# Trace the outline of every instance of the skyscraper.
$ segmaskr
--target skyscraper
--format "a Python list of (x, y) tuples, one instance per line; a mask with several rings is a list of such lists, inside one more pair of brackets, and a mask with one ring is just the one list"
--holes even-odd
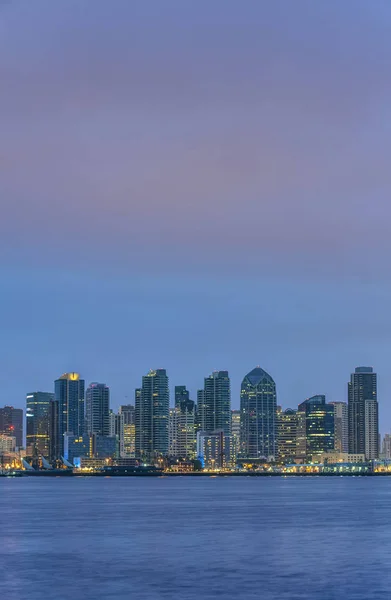
[(344, 453), (348, 453), (348, 407), (347, 403), (343, 402), (333, 402), (329, 403), (334, 406), (334, 433), (335, 437), (334, 444), (334, 448), (336, 452)]
[(6, 406), (0, 409), (0, 434), (15, 437), (17, 449), (23, 447), (23, 410), (15, 408), (11, 406)]
[(187, 399), (180, 402), (177, 408), (178, 413), (177, 426), (177, 451), (180, 458), (191, 459), (195, 458), (196, 452), (196, 442), (195, 419), (195, 405), (194, 401)]
[(378, 410), (378, 404), (376, 400), (365, 400), (365, 456), (367, 460), (373, 460), (379, 458), (379, 441)]
[(276, 386), (274, 381), (271, 376), (258, 366), (244, 377), (241, 386), (241, 437), (242, 455), (247, 458), (267, 458), (276, 457), (277, 448), (276, 441), (276, 413), (277, 407)]
[(182, 385), (180, 386), (175, 386), (175, 406), (178, 406), (181, 402), (186, 401), (188, 401), (190, 397), (189, 395), (189, 391), (187, 390), (186, 386)]
[(120, 414), (114, 413), (111, 409), (109, 412), (109, 437), (116, 437), (118, 441), (119, 453), (120, 457), (125, 457), (124, 446), (124, 416)]
[(231, 410), (231, 428), (232, 438), (233, 460), (235, 463), (240, 453), (240, 410)]
[(298, 418), (297, 411), (289, 408), (283, 411), (279, 408), (277, 412), (277, 453), (278, 459), (285, 463), (294, 462), (297, 454), (297, 432)]
[(122, 418), (122, 437), (123, 435), (122, 452), (121, 457), (135, 458), (135, 406), (129, 404), (127, 405), (121, 405), (119, 408), (119, 414)]
[(79, 438), (83, 435), (85, 427), (84, 400), (85, 382), (81, 379), (78, 373), (73, 372), (71, 373), (66, 373), (55, 381), (55, 399), (58, 404), (58, 449), (61, 456), (64, 452), (64, 433), (72, 434)]
[(175, 408), (170, 409), (169, 434), (169, 455), (185, 459), (191, 459), (195, 458), (196, 450), (195, 415), (195, 403), (189, 397), (189, 393), (185, 386), (175, 386), (175, 400), (176, 404)]
[(204, 389), (197, 392), (197, 426), (199, 430), (210, 432), (222, 430), (226, 436), (231, 434), (231, 416), (230, 381), (228, 371), (216, 371), (204, 379)]
[(100, 383), (91, 383), (86, 391), (86, 425), (87, 433), (92, 434), (97, 434), (103, 436), (109, 436), (110, 432), (109, 412), (110, 408), (110, 391), (106, 384)]
[(135, 408), (136, 426), (136, 457), (148, 462), (153, 462), (159, 457), (168, 455), (169, 435), (169, 391), (167, 374), (165, 369), (151, 370), (142, 380), (142, 385), (141, 392), (136, 394), (136, 404)]
[(391, 459), (391, 434), (387, 433), (384, 436), (382, 446), (382, 458), (387, 460)]
[(49, 408), (49, 459), (53, 464), (61, 455), (60, 451), (59, 436), (59, 401), (55, 399), (50, 401)]
[[(370, 454), (378, 456), (378, 441), (377, 402), (377, 376), (372, 367), (357, 367), (351, 376), (351, 380), (348, 384), (348, 423), (349, 445), (349, 453), (354, 454), (365, 454), (371, 447)], [(366, 404), (367, 400), (373, 403), (367, 407), (367, 424), (366, 421)]]
[(305, 463), (307, 456), (307, 450), (306, 427), (306, 414), (305, 405), (301, 404), (298, 408), (297, 413), (297, 422), (296, 445), (296, 458), (299, 463)]
[(169, 448), (168, 452), (169, 456), (174, 457), (178, 457), (177, 441), (178, 421), (179, 409), (176, 407), (169, 409)]
[(311, 460), (313, 456), (321, 454), (334, 449), (334, 406), (326, 403), (325, 395), (316, 395), (309, 398), (299, 405), (298, 411), (305, 413), (306, 447), (306, 458)]
[(54, 399), (54, 394), (47, 392), (34, 392), (26, 395), (26, 449), (31, 456), (36, 454), (44, 456), (45, 458), (49, 457), (50, 443), (50, 404)]

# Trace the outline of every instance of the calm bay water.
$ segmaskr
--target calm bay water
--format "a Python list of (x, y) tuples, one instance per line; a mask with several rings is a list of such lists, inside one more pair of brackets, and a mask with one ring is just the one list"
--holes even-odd
[(161, 599), (184, 600), (220, 598), (224, 599), (301, 600), (377, 600), (391, 598), (391, 478), (196, 478), (141, 478), (0, 479), (0, 597), (9, 600), (40, 600)]

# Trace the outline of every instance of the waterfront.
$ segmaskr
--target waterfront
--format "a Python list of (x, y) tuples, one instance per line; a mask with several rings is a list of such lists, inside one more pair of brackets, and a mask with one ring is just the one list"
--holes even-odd
[(391, 577), (388, 566), (391, 558), (391, 527), (389, 516), (391, 497), (391, 481), (387, 478), (203, 478), (97, 478), (2, 479), (0, 483), (0, 577), (2, 593), (7, 600), (68, 600), (76, 598), (91, 600), (138, 598), (148, 600), (163, 598), (183, 600), (222, 598), (226, 599), (301, 600), (323, 599), (370, 600), (389, 598)]

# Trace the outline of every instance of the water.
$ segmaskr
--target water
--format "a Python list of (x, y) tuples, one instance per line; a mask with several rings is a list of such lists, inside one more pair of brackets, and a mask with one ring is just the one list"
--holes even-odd
[(0, 597), (9, 600), (156, 600), (230, 599), (293, 600), (382, 600), (391, 596), (391, 478), (181, 478), (100, 478), (0, 479)]

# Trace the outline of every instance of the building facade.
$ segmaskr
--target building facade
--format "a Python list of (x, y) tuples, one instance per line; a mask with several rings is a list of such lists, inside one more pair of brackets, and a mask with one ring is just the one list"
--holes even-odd
[(71, 373), (66, 373), (55, 381), (55, 400), (57, 404), (58, 438), (57, 442), (59, 455), (58, 457), (63, 455), (64, 451), (64, 437), (65, 433), (72, 434), (77, 438), (83, 437), (85, 429), (85, 383), (78, 373), (73, 372)]
[(176, 407), (182, 403), (190, 400), (190, 396), (189, 392), (186, 387), (187, 386), (181, 385), (179, 386), (175, 386), (175, 393), (174, 391), (175, 399), (175, 407)]
[(178, 417), (178, 410), (175, 406), (175, 408), (169, 408), (169, 446), (168, 455), (172, 457), (178, 456), (177, 451), (177, 439)]
[(234, 464), (236, 464), (236, 461), (240, 454), (240, 410), (231, 410), (231, 430), (232, 438), (233, 460)]
[[(378, 456), (379, 449), (378, 442), (373, 440), (374, 436), (378, 441), (378, 425), (374, 416), (378, 410), (373, 403), (377, 404), (377, 376), (372, 367), (357, 367), (351, 377), (348, 387), (348, 419), (349, 453), (354, 454), (366, 454), (370, 447), (370, 454)], [(371, 427), (367, 429), (366, 424), (366, 402), (371, 400), (372, 404), (367, 407), (368, 418), (371, 413), (371, 421), (367, 423)], [(377, 427), (377, 431), (373, 431), (373, 427)]]
[(333, 402), (329, 403), (334, 406), (334, 435), (335, 433), (334, 447), (336, 452), (347, 453), (349, 448), (348, 421), (348, 407), (347, 403), (343, 402)]
[(233, 457), (232, 454), (232, 435), (225, 435), (223, 430), (212, 432), (199, 431), (197, 434), (197, 456), (204, 468), (208, 470), (213, 470), (228, 469), (232, 468)]
[(19, 448), (23, 447), (23, 410), (15, 408), (12, 406), (5, 406), (2, 408), (0, 408), (0, 434), (7, 436), (14, 437), (16, 441), (16, 447)]
[(365, 456), (367, 460), (373, 460), (379, 458), (379, 437), (378, 408), (378, 404), (376, 400), (365, 400)]
[(104, 436), (109, 436), (110, 432), (110, 423), (109, 419), (110, 409), (110, 390), (106, 384), (93, 382), (89, 385), (86, 391), (85, 405), (86, 413), (86, 433)]
[(297, 451), (297, 441), (298, 419), (297, 411), (289, 408), (284, 411), (283, 412), (280, 407), (277, 413), (277, 457), (279, 461), (286, 463), (291, 463), (295, 462)]
[(185, 459), (194, 459), (196, 454), (196, 439), (195, 416), (195, 403), (191, 399), (183, 397), (177, 401), (175, 408), (170, 409), (169, 430), (169, 456)]
[(311, 460), (312, 456), (321, 454), (334, 449), (334, 406), (326, 403), (325, 395), (316, 395), (307, 399), (299, 406), (298, 411), (305, 414), (306, 453), (307, 460)]
[(276, 421), (277, 405), (276, 386), (274, 381), (270, 375), (258, 366), (244, 377), (241, 386), (241, 451), (243, 457), (250, 458), (257, 458), (274, 459), (277, 453), (276, 432)]
[(2, 434), (0, 434), (0, 456), (2, 456), (6, 454), (11, 454), (15, 452), (16, 450), (16, 439), (14, 436), (10, 436)]
[(382, 458), (387, 460), (391, 459), (391, 434), (388, 433), (384, 435), (384, 436), (382, 444)]
[(155, 462), (160, 457), (167, 456), (169, 444), (169, 394), (168, 377), (165, 369), (151, 370), (142, 380), (142, 386), (140, 393), (136, 393), (135, 417), (136, 421), (136, 457), (144, 462), (151, 463)]
[(26, 395), (26, 446), (27, 454), (31, 456), (40, 455), (48, 458), (50, 454), (50, 406), (54, 399), (54, 394), (47, 392), (34, 392)]
[(231, 435), (231, 402), (230, 381), (228, 371), (216, 371), (204, 379), (204, 389), (197, 392), (197, 429), (212, 432), (212, 431), (223, 430), (225, 435)]
[(365, 462), (365, 454), (352, 454), (340, 452), (332, 451), (319, 455), (319, 462), (324, 464), (351, 463), (361, 463)]
[(121, 426), (122, 430), (121, 445), (122, 452), (121, 453), (121, 457), (126, 458), (135, 458), (135, 435), (136, 437), (135, 428), (135, 406), (130, 404), (127, 405), (121, 405), (119, 408), (119, 415), (121, 418)]
[(296, 462), (301, 463), (305, 463), (307, 456), (307, 450), (306, 427), (306, 414), (305, 407), (302, 403), (298, 408), (297, 413), (297, 423), (296, 446)]

